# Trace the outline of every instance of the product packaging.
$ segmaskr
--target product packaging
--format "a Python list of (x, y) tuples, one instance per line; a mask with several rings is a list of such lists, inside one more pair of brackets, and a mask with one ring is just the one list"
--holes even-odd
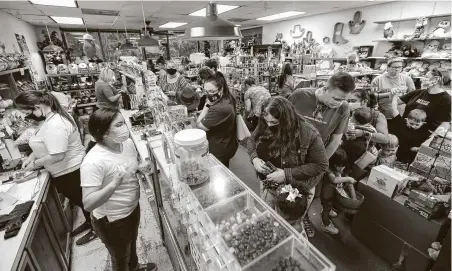
[(382, 193), (391, 198), (401, 193), (405, 188), (407, 184), (408, 180), (408, 176), (389, 167), (384, 165), (378, 165), (380, 166), (373, 167), (369, 177), (367, 181), (367, 185)]

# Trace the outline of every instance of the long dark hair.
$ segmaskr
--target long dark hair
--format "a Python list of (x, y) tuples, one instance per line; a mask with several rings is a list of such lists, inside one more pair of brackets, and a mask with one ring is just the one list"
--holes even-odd
[(223, 98), (228, 99), (233, 105), (235, 113), (236, 111), (236, 102), (228, 87), (226, 80), (224, 76), (221, 72), (217, 71), (206, 78), (205, 83), (209, 82), (214, 84), (218, 89), (222, 89), (223, 95), (222, 99)]
[(105, 135), (106, 135), (110, 128), (111, 123), (113, 122), (120, 112), (119, 110), (115, 109), (106, 108), (102, 108), (97, 110), (91, 114), (88, 123), (88, 129), (90, 134), (92, 135), (96, 142), (91, 141), (88, 145), (86, 152), (88, 153), (95, 145), (97, 142), (102, 143)]
[(266, 136), (266, 133), (268, 126), (263, 117), (267, 114), (269, 114), (279, 121), (278, 129), (275, 134), (269, 135), (273, 140), (269, 147), (269, 152), (271, 157), (275, 157), (281, 155), (286, 155), (290, 149), (296, 149), (296, 147), (299, 142), (299, 133), (301, 126), (302, 117), (298, 115), (295, 108), (289, 100), (280, 96), (276, 96), (268, 99), (262, 105), (262, 111), (257, 128), (255, 130), (252, 135), (256, 141), (262, 136)]
[(73, 118), (63, 109), (58, 101), (50, 92), (34, 91), (25, 91), (27, 92), (22, 92), (16, 97), (14, 101), (14, 105), (19, 108), (30, 110), (35, 110), (35, 106), (42, 104), (50, 107), (53, 112), (59, 114), (66, 119), (75, 127), (77, 126)]
[(290, 65), (290, 63), (285, 63), (283, 66), (281, 74), (279, 77), (279, 79), (278, 84), (279, 88), (283, 88), (284, 84), (285, 84), (287, 75), (292, 75), (292, 69)]

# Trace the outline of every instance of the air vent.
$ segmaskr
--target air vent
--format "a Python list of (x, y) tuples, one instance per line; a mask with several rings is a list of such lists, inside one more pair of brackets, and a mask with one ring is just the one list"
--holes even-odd
[(233, 22), (239, 23), (242, 22), (250, 20), (251, 19), (237, 18), (229, 18), (228, 21)]
[(110, 10), (106, 10), (90, 9), (82, 9), (82, 13), (86, 15), (95, 15), (112, 16), (117, 16), (119, 15), (119, 11)]

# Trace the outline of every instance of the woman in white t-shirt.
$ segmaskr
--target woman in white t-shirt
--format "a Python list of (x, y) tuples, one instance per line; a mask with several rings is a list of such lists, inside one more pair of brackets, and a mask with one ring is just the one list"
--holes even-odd
[[(71, 116), (63, 109), (57, 99), (49, 92), (47, 93), (39, 91), (27, 91), (19, 94), (15, 100), (15, 105), (19, 110), (24, 112), (27, 116), (40, 122), (39, 127), (29, 140), (29, 145), (33, 152), (23, 163), (23, 168), (28, 171), (43, 167), (52, 175), (52, 182), (56, 187), (58, 192), (61, 193), (73, 203), (83, 209), (82, 195), (82, 191), (80, 187), (80, 166), (85, 155), (85, 151), (81, 141), (80, 135), (75, 122)], [(83, 211), (86, 221), (71, 233), (75, 236), (89, 229), (87, 234), (76, 241), (77, 245), (83, 245), (97, 238), (91, 226), (90, 213)]]
[(124, 118), (118, 110), (103, 108), (94, 112), (89, 119), (88, 126), (90, 133), (97, 143), (92, 142), (88, 148), (86, 156), (81, 166), (81, 184), (83, 192), (83, 202), (86, 209), (92, 213), (93, 228), (110, 253), (113, 271), (134, 270), (156, 270), (156, 264), (150, 263), (145, 267), (139, 267), (136, 248), (140, 215), (139, 201), (140, 191), (139, 183), (135, 173), (138, 168), (138, 153), (133, 142), (129, 136), (129, 131)]

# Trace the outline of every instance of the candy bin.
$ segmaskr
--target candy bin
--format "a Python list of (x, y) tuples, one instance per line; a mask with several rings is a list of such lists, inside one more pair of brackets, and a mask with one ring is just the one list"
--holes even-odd
[(175, 149), (175, 157), (178, 170), (179, 180), (191, 186), (203, 183), (209, 180), (209, 162), (207, 157), (208, 151), (208, 143), (205, 131), (198, 129), (188, 129), (176, 133), (174, 137)]

